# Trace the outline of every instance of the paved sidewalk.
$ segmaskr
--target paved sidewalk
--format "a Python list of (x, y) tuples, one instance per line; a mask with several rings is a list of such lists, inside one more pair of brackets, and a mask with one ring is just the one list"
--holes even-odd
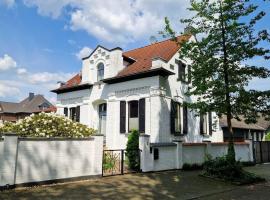
[[(109, 177), (86, 181), (75, 182), (48, 186), (44, 186), (29, 188), (24, 188), (8, 191), (0, 192), (0, 199), (15, 199), (24, 200), (28, 199), (32, 200), (41, 199), (55, 199), (59, 200), (64, 199), (75, 199), (79, 200), (88, 199), (104, 199), (108, 200), (113, 199), (191, 199), (216, 199), (228, 200), (231, 199), (270, 199), (270, 184), (266, 183), (253, 186), (235, 186), (230, 184), (209, 179), (198, 176), (199, 171), (191, 171), (187, 172), (179, 171), (166, 171), (166, 172), (135, 174), (131, 174), (120, 176)], [(263, 165), (254, 167), (247, 168), (247, 170), (255, 172), (266, 177), (270, 181), (270, 165)]]
[(65, 184), (60, 184), (52, 186), (44, 186), (40, 187), (7, 191), (0, 193), (0, 199), (58, 199), (76, 199), (80, 200), (85, 199), (107, 199), (105, 200), (115, 199), (188, 199), (215, 192), (233, 189), (235, 186), (228, 184), (207, 179), (198, 176), (198, 171), (187, 172), (177, 171), (169, 171), (165, 172), (140, 174), (131, 174), (120, 176), (116, 176), (87, 181), (76, 182)]

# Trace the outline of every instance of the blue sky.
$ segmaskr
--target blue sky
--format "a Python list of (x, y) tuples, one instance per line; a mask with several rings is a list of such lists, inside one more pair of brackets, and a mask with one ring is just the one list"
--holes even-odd
[[(157, 35), (158, 31), (163, 29), (164, 24), (163, 20), (166, 15), (170, 18), (174, 27), (179, 31), (183, 28), (179, 21), (180, 17), (185, 17), (190, 14), (186, 9), (189, 0), (115, 0), (111, 1), (99, 0), (13, 0), (0, 0), (0, 70), (0, 96), (0, 100), (9, 101), (17, 101), (27, 96), (28, 92), (32, 92), (44, 94), (48, 99), (54, 102), (56, 96), (48, 90), (55, 88), (57, 81), (65, 81), (81, 69), (81, 62), (79, 57), (87, 54), (99, 44), (101, 44), (109, 48), (119, 46), (126, 50), (148, 44), (150, 36)], [(270, 81), (254, 80), (251, 87), (262, 89), (269, 89), (270, 85)], [(270, 13), (268, 14), (260, 25), (269, 29)], [(265, 10), (270, 10), (270, 3), (260, 3)], [(262, 60), (254, 60), (255, 63), (262, 63)], [(262, 1), (256, 0), (257, 3)], [(7, 65), (6, 69), (3, 65)]]

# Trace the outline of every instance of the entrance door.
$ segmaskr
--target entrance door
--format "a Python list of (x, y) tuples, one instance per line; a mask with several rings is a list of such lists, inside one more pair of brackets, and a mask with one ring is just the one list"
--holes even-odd
[(105, 103), (101, 104), (100, 103), (99, 108), (99, 133), (104, 135), (104, 143), (106, 140), (106, 124), (107, 108), (107, 104)]

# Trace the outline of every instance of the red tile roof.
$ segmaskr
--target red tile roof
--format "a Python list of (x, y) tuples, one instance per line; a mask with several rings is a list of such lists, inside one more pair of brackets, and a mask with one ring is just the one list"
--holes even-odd
[[(152, 64), (152, 59), (157, 57), (161, 58), (167, 62), (176, 54), (180, 47), (175, 41), (169, 39), (164, 41), (163, 41), (139, 48), (128, 51), (123, 53), (123, 57), (130, 58), (135, 61), (118, 73), (117, 77), (127, 76), (144, 72), (151, 70)], [(81, 82), (81, 74), (77, 74), (58, 89), (71, 88), (80, 84)], [(189, 35), (184, 35), (176, 37), (178, 42), (179, 42), (187, 40), (192, 36)]]
[[(172, 57), (176, 54), (180, 47), (176, 42), (169, 39), (164, 41), (159, 42), (143, 47), (128, 51), (123, 53), (123, 56), (127, 57), (131, 57), (137, 61), (120, 71), (117, 76), (124, 76), (140, 72), (142, 72), (150, 70), (152, 66), (152, 59), (155, 58), (159, 57), (168, 62)], [(185, 35), (177, 37), (178, 42), (186, 40), (187, 40), (191, 37), (188, 35)]]
[(77, 74), (69, 80), (63, 85), (58, 89), (62, 89), (72, 87), (80, 84), (82, 79), (81, 74)]

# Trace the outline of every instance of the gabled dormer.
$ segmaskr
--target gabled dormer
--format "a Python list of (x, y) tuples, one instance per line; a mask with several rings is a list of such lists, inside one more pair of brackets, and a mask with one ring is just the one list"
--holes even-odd
[(99, 45), (96, 48), (89, 56), (82, 59), (82, 84), (85, 83), (89, 83), (93, 84), (97, 82), (101, 81), (104, 79), (110, 78), (115, 76), (125, 67), (123, 61), (123, 55), (122, 57), (123, 50), (119, 47), (114, 48), (110, 50), (106, 48)]

